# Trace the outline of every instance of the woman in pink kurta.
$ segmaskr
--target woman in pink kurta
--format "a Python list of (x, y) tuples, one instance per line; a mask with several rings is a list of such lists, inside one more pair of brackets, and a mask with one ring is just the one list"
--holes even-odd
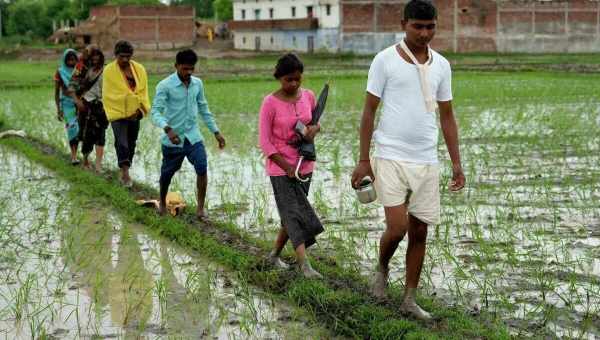
[(321, 127), (309, 124), (312, 116), (312, 110), (315, 106), (315, 97), (311, 91), (300, 87), (302, 79), (303, 64), (295, 54), (286, 54), (278, 60), (274, 76), (281, 83), (281, 88), (265, 97), (260, 110), (259, 125), (259, 136), (260, 146), (266, 158), (266, 171), (271, 181), (278, 210), (281, 220), (281, 227), (269, 258), (274, 265), (281, 268), (289, 267), (280, 258), (280, 254), (288, 239), (290, 239), (294, 247), (300, 268), (305, 277), (314, 278), (321, 278), (320, 274), (313, 269), (306, 257), (304, 250), (316, 242), (316, 236), (323, 231), (323, 227), (307, 198), (314, 165), (314, 161), (303, 161), (299, 170), (300, 177), (309, 181), (301, 182), (296, 178), (295, 171), (300, 157), (296, 144), (300, 138), (293, 128), (299, 120), (306, 126), (305, 139), (312, 141)]

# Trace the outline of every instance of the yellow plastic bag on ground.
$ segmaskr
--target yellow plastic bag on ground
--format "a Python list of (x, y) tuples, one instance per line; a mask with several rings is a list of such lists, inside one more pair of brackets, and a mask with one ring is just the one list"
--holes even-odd
[[(179, 193), (175, 192), (168, 192), (166, 199), (167, 210), (172, 216), (176, 216), (184, 211), (186, 204), (183, 198)], [(154, 206), (158, 211), (159, 207), (159, 200), (153, 199), (151, 200), (139, 200), (135, 202), (138, 204), (144, 206)]]

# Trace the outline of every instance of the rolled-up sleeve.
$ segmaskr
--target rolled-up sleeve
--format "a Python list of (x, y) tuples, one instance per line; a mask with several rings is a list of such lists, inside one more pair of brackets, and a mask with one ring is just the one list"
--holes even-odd
[(219, 131), (219, 130), (213, 115), (209, 109), (207, 101), (204, 94), (204, 90), (202, 80), (199, 84), (199, 89), (197, 97), (198, 110), (199, 114), (202, 118), (210, 132), (215, 133)]
[(274, 108), (266, 98), (262, 104), (260, 109), (259, 120), (259, 144), (262, 151), (264, 155), (268, 158), (274, 154), (279, 152), (272, 142), (272, 138), (274, 114), (275, 112)]
[(158, 85), (156, 89), (156, 94), (154, 98), (151, 110), (151, 116), (153, 124), (159, 128), (164, 129), (168, 124), (166, 117), (163, 114), (165, 110), (167, 101), (168, 91), (165, 85), (161, 81)]

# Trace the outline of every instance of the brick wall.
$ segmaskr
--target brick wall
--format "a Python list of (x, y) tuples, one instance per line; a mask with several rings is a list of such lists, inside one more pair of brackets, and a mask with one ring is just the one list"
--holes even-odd
[[(445, 51), (466, 52), (600, 52), (600, 0), (558, 0), (544, 1), (502, 0), (435, 0), (439, 12), (437, 33), (432, 45), (436, 49)], [(408, 0), (341, 0), (342, 14), (341, 25), (342, 39), (364, 39), (365, 34), (370, 34), (374, 40), (380, 37), (389, 37), (391, 33), (398, 33), (402, 31), (400, 22), (403, 15), (403, 8)]]
[(193, 7), (189, 6), (101, 6), (90, 9), (90, 17), (94, 16), (99, 17), (118, 17), (117, 23), (119, 35), (118, 39), (124, 39), (128, 40), (138, 47), (147, 48), (170, 48), (193, 44), (195, 37), (195, 11)]

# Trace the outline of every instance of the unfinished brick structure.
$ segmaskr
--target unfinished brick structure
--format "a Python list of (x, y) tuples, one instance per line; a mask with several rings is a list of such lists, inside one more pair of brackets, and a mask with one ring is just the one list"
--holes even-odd
[(122, 39), (130, 41), (136, 48), (147, 49), (167, 49), (193, 45), (195, 40), (195, 9), (191, 6), (136, 6), (132, 5), (120, 6), (108, 5), (91, 8), (89, 19), (81, 23), (74, 31), (80, 41), (85, 44), (94, 43), (99, 45), (104, 49), (111, 49), (117, 40)]
[[(459, 52), (600, 52), (600, 1), (595, 0), (438, 0), (435, 3), (439, 11), (437, 36), (432, 44), (437, 50)], [(341, 0), (341, 50), (362, 53), (374, 53), (398, 41), (402, 37), (400, 21), (403, 15), (403, 8), (408, 0)]]

